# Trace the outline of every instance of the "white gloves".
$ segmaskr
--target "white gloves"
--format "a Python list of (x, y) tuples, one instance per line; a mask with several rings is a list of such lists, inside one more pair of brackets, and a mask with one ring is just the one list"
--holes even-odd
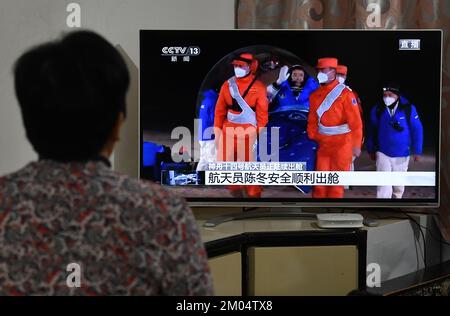
[(289, 72), (288, 74), (289, 68), (288, 66), (282, 66), (280, 70), (278, 79), (277, 79), (276, 83), (279, 85), (285, 81), (289, 78)]

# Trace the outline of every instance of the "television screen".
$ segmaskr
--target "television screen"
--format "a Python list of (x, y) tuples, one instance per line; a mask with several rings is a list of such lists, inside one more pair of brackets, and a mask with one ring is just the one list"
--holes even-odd
[(183, 196), (194, 205), (238, 204), (315, 205), (327, 204), (357, 206), (437, 206), (439, 201), (439, 165), (442, 35), (440, 30), (377, 31), (332, 30), (141, 30), (140, 37), (140, 177), (159, 183)]

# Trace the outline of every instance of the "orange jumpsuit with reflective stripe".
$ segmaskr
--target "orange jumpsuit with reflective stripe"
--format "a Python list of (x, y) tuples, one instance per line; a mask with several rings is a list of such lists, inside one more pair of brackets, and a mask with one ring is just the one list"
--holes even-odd
[[(362, 134), (362, 124), (360, 112), (357, 100), (352, 91), (347, 88), (344, 89), (341, 94), (334, 102), (329, 110), (324, 113), (321, 119), (321, 123), (325, 126), (336, 126), (344, 124), (348, 124), (351, 132), (345, 134), (333, 135), (324, 135), (319, 132), (317, 108), (318, 109), (329, 92), (340, 83), (336, 80), (328, 84), (323, 85), (314, 92), (310, 97), (310, 110), (308, 120), (307, 130), (309, 138), (318, 142), (318, 146), (316, 165), (316, 171), (349, 171), (352, 160), (353, 148), (361, 148)], [(313, 186), (313, 198), (342, 198), (344, 195), (344, 186)]]
[[(255, 113), (256, 117), (257, 127), (250, 124), (239, 124), (231, 122), (227, 119), (228, 112), (237, 114), (240, 112), (231, 109), (233, 103), (233, 99), (230, 93), (228, 81), (225, 81), (221, 88), (215, 110), (214, 127), (222, 129), (222, 136), (217, 140), (218, 156), (218, 161), (256, 161), (255, 155), (256, 151), (253, 149), (259, 129), (266, 126), (268, 121), (268, 103), (266, 87), (261, 81), (256, 80), (248, 92), (244, 99)], [(229, 190), (239, 190), (245, 187), (249, 197), (260, 197), (262, 189), (260, 186), (249, 185), (245, 186), (234, 186), (229, 186)], [(251, 74), (243, 78), (236, 78), (236, 81), (241, 97), (254, 79), (254, 75)], [(231, 147), (226, 145), (231, 143)]]

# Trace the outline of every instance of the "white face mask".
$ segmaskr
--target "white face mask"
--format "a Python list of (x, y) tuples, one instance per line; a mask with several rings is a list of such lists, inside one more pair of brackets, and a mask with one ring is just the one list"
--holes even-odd
[(346, 80), (344, 77), (339, 76), (338, 78), (337, 78), (340, 84), (344, 84)]
[(328, 75), (328, 74), (321, 72), (319, 72), (317, 76), (318, 82), (321, 84), (327, 82), (329, 80)]
[(241, 78), (247, 75), (248, 74), (248, 70), (244, 69), (240, 67), (235, 67), (234, 69), (235, 75), (237, 78)]
[(396, 102), (397, 100), (395, 98), (391, 97), (384, 97), (383, 99), (386, 106), (390, 106)]

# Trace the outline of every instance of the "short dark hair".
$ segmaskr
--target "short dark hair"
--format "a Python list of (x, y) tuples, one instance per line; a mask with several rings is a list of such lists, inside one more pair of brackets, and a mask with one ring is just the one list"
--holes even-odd
[(72, 161), (87, 160), (98, 155), (110, 136), (120, 112), (126, 114), (126, 95), (129, 84), (129, 75), (126, 64), (120, 54), (109, 42), (99, 35), (90, 31), (76, 31), (67, 34), (60, 39), (40, 45), (24, 53), (16, 62), (14, 67), (15, 89), (28, 139), (41, 158), (63, 161)]
[(306, 75), (306, 72), (303, 66), (297, 64), (292, 66), (289, 69), (288, 73), (291, 74), (292, 74), (294, 70), (300, 70), (304, 72)]

